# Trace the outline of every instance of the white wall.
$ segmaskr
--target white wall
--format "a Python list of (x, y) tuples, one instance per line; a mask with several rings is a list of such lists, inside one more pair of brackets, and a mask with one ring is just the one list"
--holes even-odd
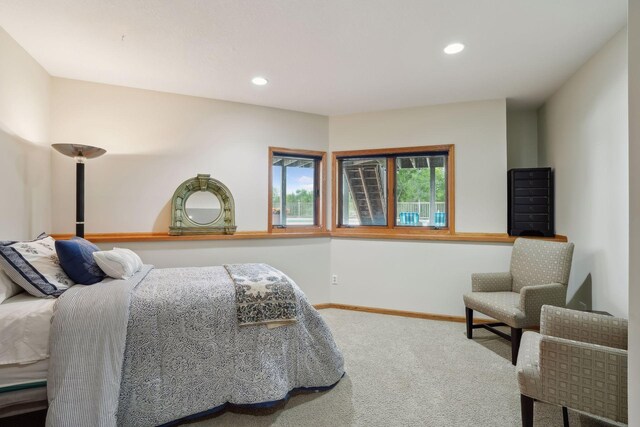
[(555, 168), (556, 196), (556, 229), (569, 236), (576, 246), (569, 290), (569, 299), (579, 290), (583, 283), (592, 284), (593, 309), (608, 311), (619, 316), (628, 316), (628, 188), (628, 164), (627, 45), (626, 29), (619, 33), (573, 75), (539, 110), (540, 164)]
[(331, 302), (383, 308), (414, 311), (445, 315), (464, 316), (463, 294), (471, 291), (471, 274), (475, 272), (497, 272), (508, 271), (512, 245), (502, 244), (419, 241), (366, 240), (331, 238), (331, 272), (338, 275), (339, 285), (331, 285)]
[(104, 249), (110, 249), (115, 246), (130, 248), (140, 255), (144, 262), (152, 264), (159, 268), (202, 266), (208, 266), (235, 263), (247, 263), (258, 262), (267, 263), (283, 271), (297, 283), (313, 304), (329, 302), (329, 265), (330, 261), (329, 248), (329, 238), (313, 238), (303, 239), (288, 239), (213, 241), (146, 242), (108, 244), (99, 244)]
[(0, 240), (33, 238), (42, 232), (50, 230), (51, 202), (49, 131), (49, 100), (50, 78), (46, 71), (29, 56), (4, 30), (0, 28), (0, 180)]
[[(455, 144), (456, 231), (477, 232), (506, 232), (506, 186), (507, 156), (506, 133), (506, 100), (494, 100), (369, 113), (330, 118), (330, 146), (332, 151), (445, 144)], [(470, 275), (474, 272), (508, 271), (511, 245), (420, 241), (367, 240), (331, 238), (331, 273), (338, 275), (339, 284), (331, 287), (331, 302), (452, 315), (464, 315), (462, 295), (470, 290)]]
[(461, 103), (340, 116), (330, 118), (330, 151), (451, 144), (455, 144), (456, 232), (496, 232), (505, 233), (507, 228), (506, 131), (506, 100)]
[(640, 207), (640, 144), (640, 114), (640, 0), (631, 0), (629, 3), (628, 46), (629, 86), (629, 117), (634, 119), (629, 119), (629, 203), (630, 207), (629, 254), (629, 317), (630, 321), (629, 342), (629, 377), (628, 381), (629, 391), (629, 426), (640, 426), (640, 360), (640, 261)]
[[(53, 142), (68, 142), (98, 146), (107, 149), (107, 155), (88, 162), (86, 169), (86, 232), (167, 231), (170, 221), (169, 206), (174, 190), (184, 181), (200, 173), (207, 173), (226, 184), (234, 196), (238, 230), (267, 230), (268, 146), (321, 150), (326, 151), (328, 146), (328, 119), (323, 116), (222, 101), (55, 78), (52, 87), (52, 119), (51, 138)], [(73, 184), (75, 179), (73, 160), (56, 153), (53, 157), (53, 229), (57, 232), (71, 232), (75, 221)]]
[[(456, 197), (457, 229), (461, 231), (505, 232), (506, 225), (506, 105), (504, 100), (466, 103), (332, 118), (248, 105), (54, 78), (52, 90), (52, 141), (84, 143), (107, 148), (108, 154), (87, 164), (86, 222), (88, 232), (163, 231), (168, 227), (170, 197), (179, 183), (197, 173), (209, 173), (229, 186), (235, 198), (239, 230), (266, 230), (268, 150), (268, 145), (319, 150), (328, 150), (330, 129), (332, 150), (398, 146), (456, 144)], [(349, 277), (363, 270), (357, 263), (345, 262), (345, 253), (351, 257), (382, 242), (317, 239), (288, 239), (283, 241), (201, 242), (160, 242), (122, 245), (140, 250), (144, 260), (160, 267), (219, 264), (225, 262), (269, 261), (292, 275), (315, 303), (334, 301), (361, 305), (366, 303), (351, 286)], [(462, 292), (468, 290), (470, 272), (508, 269), (509, 245), (474, 245), (425, 242), (387, 242), (378, 254), (389, 254), (390, 250), (405, 253), (410, 266), (400, 265), (383, 273), (390, 276), (418, 273), (424, 254), (432, 259), (434, 270), (444, 262), (451, 266), (457, 265), (461, 257), (486, 261), (468, 263), (465, 269), (456, 268), (455, 275), (442, 271), (439, 276), (440, 285), (428, 287), (433, 293), (442, 293), (442, 283), (446, 283), (446, 293), (429, 303), (410, 307), (401, 299), (387, 301), (382, 307), (419, 310), (447, 314), (460, 314)], [(55, 232), (71, 232), (73, 228), (73, 160), (53, 154), (53, 228)], [(332, 288), (328, 286), (330, 272), (338, 274), (345, 285)], [(366, 280), (382, 296), (387, 284), (378, 280)], [(369, 269), (368, 276), (378, 275), (374, 269)], [(411, 299), (413, 294), (406, 292), (404, 298)], [(445, 256), (444, 247), (451, 249)]]
[(538, 166), (538, 146), (537, 123), (537, 110), (507, 110), (507, 169), (520, 168), (532, 168)]
[[(167, 232), (170, 220), (170, 202), (174, 191), (183, 181), (201, 173), (208, 173), (228, 186), (234, 197), (238, 230), (253, 231), (267, 229), (268, 147), (275, 146), (327, 151), (328, 147), (328, 118), (322, 116), (215, 100), (54, 78), (52, 86), (52, 117), (51, 138), (53, 142), (69, 142), (99, 146), (107, 150), (107, 154), (86, 164), (86, 232)], [(268, 262), (292, 276), (314, 303), (329, 303), (329, 238), (306, 239), (184, 242), (166, 242), (119, 244), (139, 251), (144, 261), (160, 267), (212, 265), (239, 262)], [(53, 157), (53, 231), (57, 233), (73, 232), (74, 224), (75, 170), (73, 160), (54, 152)]]

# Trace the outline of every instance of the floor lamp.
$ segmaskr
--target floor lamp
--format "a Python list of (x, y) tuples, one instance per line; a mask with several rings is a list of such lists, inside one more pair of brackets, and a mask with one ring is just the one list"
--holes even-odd
[(86, 160), (96, 158), (106, 153), (106, 150), (97, 147), (75, 144), (52, 144), (52, 147), (59, 152), (67, 156), (72, 157), (76, 160), (76, 235), (79, 237), (84, 237), (84, 164)]

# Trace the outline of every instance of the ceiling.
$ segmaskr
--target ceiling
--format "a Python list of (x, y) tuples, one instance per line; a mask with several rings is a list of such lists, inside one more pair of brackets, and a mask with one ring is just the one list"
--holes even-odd
[[(475, 100), (505, 98), (514, 106), (537, 107), (593, 54), (626, 24), (627, 0), (154, 0), (0, 0), (0, 25), (51, 74), (55, 76), (331, 115)], [(465, 43), (466, 49), (456, 56), (444, 55), (443, 48), (453, 40)], [(252, 76), (265, 76), (270, 83), (262, 88), (250, 84)]]

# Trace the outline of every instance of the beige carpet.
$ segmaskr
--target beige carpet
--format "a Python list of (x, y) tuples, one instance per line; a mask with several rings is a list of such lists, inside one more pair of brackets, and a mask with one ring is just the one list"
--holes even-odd
[[(344, 355), (347, 374), (333, 390), (321, 393), (294, 396), (280, 409), (271, 413), (258, 415), (227, 412), (188, 425), (201, 427), (226, 426), (417, 426), (520, 426), (520, 401), (514, 366), (510, 364), (510, 347), (506, 341), (483, 330), (475, 330), (475, 340), (466, 340), (463, 323), (442, 322), (331, 309), (320, 311), (333, 331), (334, 336)], [(535, 426), (540, 427), (562, 426), (561, 408), (537, 403), (535, 409)], [(606, 426), (610, 425), (570, 411), (570, 426)]]

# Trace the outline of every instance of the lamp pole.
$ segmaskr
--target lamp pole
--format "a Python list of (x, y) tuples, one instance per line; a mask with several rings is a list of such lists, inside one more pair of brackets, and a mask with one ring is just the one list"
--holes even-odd
[(84, 192), (85, 170), (85, 157), (76, 157), (76, 235), (79, 237), (84, 238)]
[(76, 164), (76, 235), (79, 237), (84, 237), (84, 207), (85, 203), (84, 195), (85, 173), (85, 164), (86, 160), (96, 158), (106, 153), (106, 150), (96, 147), (77, 144), (52, 144), (52, 147), (57, 151), (67, 156), (75, 158)]

